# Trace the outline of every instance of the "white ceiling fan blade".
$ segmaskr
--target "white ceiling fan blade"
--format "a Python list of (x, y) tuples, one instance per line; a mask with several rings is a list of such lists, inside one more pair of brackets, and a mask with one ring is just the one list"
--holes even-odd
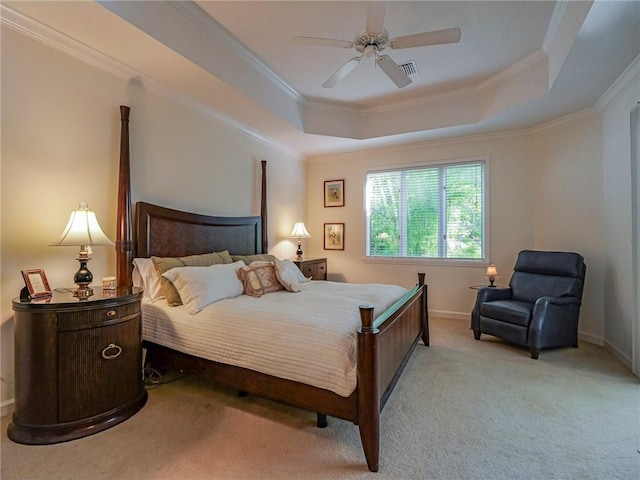
[(322, 87), (327, 88), (332, 88), (345, 78), (349, 73), (359, 65), (362, 59), (361, 57), (354, 57), (347, 62), (339, 69), (326, 81), (322, 85)]
[(337, 39), (331, 39), (314, 37), (300, 36), (293, 36), (290, 41), (294, 44), (298, 44), (318, 46), (323, 46), (345, 48), (351, 48), (354, 46), (354, 42)]
[(390, 42), (391, 49), (400, 49), (424, 46), (455, 43), (459, 42), (461, 38), (461, 29), (458, 27), (434, 31), (426, 32), (393, 38)]
[(378, 58), (377, 63), (387, 76), (395, 83), (398, 88), (402, 88), (413, 82), (406, 73), (387, 55), (383, 55)]
[(377, 34), (381, 32), (383, 28), (389, 4), (389, 0), (385, 1), (371, 1), (368, 8), (365, 31), (366, 33)]

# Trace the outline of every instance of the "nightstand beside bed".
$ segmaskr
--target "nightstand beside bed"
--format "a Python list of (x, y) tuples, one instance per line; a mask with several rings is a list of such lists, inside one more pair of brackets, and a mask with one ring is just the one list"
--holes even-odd
[(302, 259), (296, 258), (292, 259), (293, 263), (300, 269), (304, 276), (313, 280), (327, 280), (327, 258), (303, 258)]
[(94, 295), (85, 300), (73, 297), (70, 292), (54, 292), (50, 298), (29, 300), (13, 299), (15, 338), (15, 409), (7, 437), (18, 443), (39, 445), (56, 443), (76, 439), (102, 431), (126, 420), (142, 408), (146, 402), (147, 396), (142, 377), (141, 313), (140, 304), (143, 290), (136, 288), (121, 288), (111, 291), (95, 288)]

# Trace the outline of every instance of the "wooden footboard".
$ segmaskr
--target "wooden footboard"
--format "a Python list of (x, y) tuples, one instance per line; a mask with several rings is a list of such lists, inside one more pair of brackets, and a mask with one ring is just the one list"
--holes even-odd
[(372, 471), (378, 471), (379, 460), (380, 422), (380, 414), (390, 395), (419, 339), (422, 338), (425, 345), (429, 345), (427, 302), (427, 287), (424, 283), (424, 274), (420, 273), (418, 285), (374, 321), (373, 307), (365, 305), (360, 307), (361, 326), (358, 332), (358, 385), (357, 389), (358, 401), (358, 425), (368, 468)]
[(175, 369), (197, 374), (224, 386), (314, 412), (350, 421), (358, 425), (364, 452), (369, 470), (378, 472), (380, 433), (380, 414), (420, 338), (428, 346), (427, 286), (424, 282), (424, 274), (420, 274), (419, 284), (374, 320), (374, 312), (372, 306), (360, 306), (362, 324), (358, 331), (357, 388), (349, 397), (342, 397), (330, 391), (246, 369), (199, 358), (164, 347), (146, 342), (145, 346), (149, 349), (147, 358), (157, 366)]

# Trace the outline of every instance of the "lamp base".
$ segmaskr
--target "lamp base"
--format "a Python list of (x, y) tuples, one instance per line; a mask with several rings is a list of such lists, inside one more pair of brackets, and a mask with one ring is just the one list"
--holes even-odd
[(301, 247), (301, 243), (302, 242), (298, 241), (297, 252), (296, 250), (297, 259), (300, 260), (303, 258), (303, 252)]
[(87, 286), (79, 286), (78, 288), (72, 291), (72, 295), (80, 299), (87, 299), (94, 294), (93, 290), (91, 287)]
[(80, 267), (74, 277), (74, 281), (78, 287), (77, 289), (72, 292), (73, 296), (82, 299), (86, 299), (93, 295), (93, 289), (89, 286), (93, 279), (92, 273), (88, 270), (87, 265), (88, 261), (92, 258), (87, 253), (88, 250), (86, 246), (83, 246), (77, 259), (80, 263)]

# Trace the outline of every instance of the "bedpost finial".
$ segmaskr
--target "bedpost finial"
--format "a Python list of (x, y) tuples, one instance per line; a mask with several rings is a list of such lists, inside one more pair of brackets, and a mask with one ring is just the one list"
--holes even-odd
[(130, 108), (129, 106), (121, 105), (120, 107), (121, 117), (121, 121), (126, 122), (128, 122), (129, 118)]
[(374, 330), (373, 326), (374, 310), (374, 305), (361, 305), (359, 306), (361, 321), (361, 332), (373, 332)]
[(425, 276), (426, 276), (424, 272), (419, 272), (418, 275), (418, 284), (420, 285), (424, 285), (425, 283)]

